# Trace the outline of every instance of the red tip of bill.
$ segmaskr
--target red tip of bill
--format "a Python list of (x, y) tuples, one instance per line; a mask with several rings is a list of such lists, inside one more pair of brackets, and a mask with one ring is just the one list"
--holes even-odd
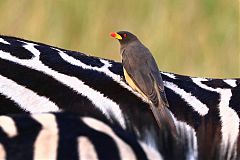
[(116, 33), (115, 32), (111, 32), (110, 35), (110, 36), (115, 38), (116, 37)]

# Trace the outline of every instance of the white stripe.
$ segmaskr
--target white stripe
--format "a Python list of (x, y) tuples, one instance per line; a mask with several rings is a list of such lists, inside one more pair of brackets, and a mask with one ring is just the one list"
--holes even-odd
[(163, 158), (159, 152), (155, 149), (148, 145), (143, 142), (139, 141), (140, 144), (144, 151), (147, 156), (147, 159), (152, 160), (163, 160)]
[(165, 75), (173, 79), (176, 79), (176, 76), (174, 74), (165, 72), (160, 72), (160, 73)]
[(174, 121), (176, 125), (177, 131), (180, 136), (179, 138), (183, 140), (183, 144), (186, 139), (187, 141), (187, 145), (186, 149), (187, 156), (187, 160), (196, 160), (198, 156), (198, 151), (197, 138), (195, 130), (189, 125), (185, 122), (179, 121), (175, 119), (175, 117), (174, 116)]
[[(229, 107), (229, 102), (231, 98), (232, 94), (231, 89), (212, 88), (205, 85), (201, 83), (202, 82), (198, 79), (196, 78), (192, 80), (195, 82), (193, 83), (195, 83), (200, 87), (207, 90), (213, 91), (219, 93), (220, 97), (219, 109), (222, 126), (221, 130), (222, 134), (222, 143), (223, 155), (228, 152), (229, 153), (234, 152), (236, 157), (236, 145), (239, 133), (239, 124), (240, 120), (236, 112), (236, 111)], [(231, 157), (227, 157), (228, 160)]]
[[(100, 63), (101, 62), (105, 65), (100, 68), (106, 68), (108, 71), (109, 69), (108, 68), (112, 66), (112, 65), (109, 61), (102, 59), (100, 59)], [(120, 77), (118, 74), (118, 79)], [(114, 74), (113, 72), (112, 74)], [(116, 74), (115, 73), (115, 75), (116, 75)]]
[[(231, 90), (220, 91), (221, 99), (221, 100), (219, 104), (219, 108), (222, 124), (222, 129), (221, 127), (222, 135), (222, 143), (223, 155), (226, 153), (235, 153), (234, 156), (236, 156), (237, 148), (237, 143), (239, 132), (239, 122), (240, 122), (239, 118), (237, 114), (233, 109), (229, 107), (229, 102), (232, 95)], [(229, 159), (230, 159), (230, 157), (226, 158)]]
[(78, 138), (78, 147), (79, 159), (82, 160), (97, 160), (98, 158), (97, 153), (96, 155), (96, 151), (94, 147), (94, 143), (93, 145), (90, 140), (86, 137), (84, 136), (82, 136)]
[(231, 79), (226, 79), (224, 80), (223, 81), (232, 87), (236, 87), (237, 85), (236, 81), (237, 83), (237, 80)]
[(6, 159), (6, 152), (2, 144), (0, 142), (0, 159), (2, 160)]
[(176, 85), (170, 82), (165, 81), (164, 84), (166, 85), (164, 86), (170, 89), (177, 94), (185, 101), (196, 111), (202, 116), (206, 115), (207, 114), (209, 110), (207, 106), (198, 100), (195, 96), (191, 95), (191, 93), (188, 93), (184, 91), (184, 90), (180, 88)]
[[(117, 119), (122, 127), (125, 128), (126, 126), (125, 122), (124, 117), (120, 109), (118, 104), (117, 104), (113, 101), (109, 99), (104, 97), (101, 93), (85, 85), (86, 91), (87, 92), (80, 91), (78, 92), (88, 97), (92, 102), (94, 104), (101, 110), (103, 114), (104, 114), (110, 119), (111, 119), (111, 115), (113, 115), (113, 117), (117, 117)], [(104, 66), (100, 67), (102, 68), (94, 67), (90, 66), (83, 63), (81, 61), (74, 58), (68, 55), (62, 51), (58, 49), (53, 48), (51, 49), (55, 49), (63, 59), (64, 60), (69, 63), (73, 65), (81, 67), (84, 69), (88, 69), (93, 70), (104, 73), (120, 84), (126, 88), (131, 88), (123, 82), (120, 81), (120, 76), (115, 74), (111, 72), (108, 68), (111, 64), (105, 60), (101, 60), (102, 63), (104, 63)], [(85, 91), (84, 87), (81, 87), (83, 91), (84, 89)], [(74, 88), (78, 88), (80, 87), (76, 87)], [(91, 93), (89, 94), (86, 93)]]
[(100, 68), (98, 67), (93, 67), (89, 65), (87, 65), (83, 63), (79, 60), (78, 60), (73, 57), (68, 55), (62, 51), (58, 49), (53, 48), (51, 49), (56, 49), (54, 50), (58, 51), (59, 55), (67, 62), (73, 65), (78, 66), (84, 69), (88, 69), (93, 70), (104, 73), (115, 80), (119, 82), (121, 78), (120, 76), (111, 72), (108, 68), (109, 65), (110, 67), (110, 64), (103, 60), (101, 62), (105, 64), (105, 65)]
[(109, 62), (105, 60), (101, 59), (100, 61), (104, 64), (103, 66), (99, 68), (97, 67), (93, 67), (89, 65), (84, 64), (84, 63), (79, 60), (75, 59), (75, 58), (68, 55), (62, 51), (58, 49), (52, 48), (53, 49), (57, 50), (62, 59), (71, 64), (72, 65), (74, 65), (80, 67), (84, 69), (87, 69), (97, 71), (105, 74), (105, 75), (110, 77), (121, 86), (127, 89), (134, 94), (140, 98), (144, 101), (145, 101), (144, 97), (142, 97), (142, 95), (135, 91), (128, 85), (123, 81), (122, 80), (120, 75), (114, 74), (114, 73), (110, 71), (108, 67), (111, 67), (112, 64)]
[(9, 43), (3, 39), (1, 37), (0, 39), (0, 43), (7, 44), (11, 44)]
[(25, 60), (17, 59), (19, 58), (13, 56), (8, 53), (0, 51), (0, 58), (6, 59), (22, 65), (42, 72), (52, 77), (62, 83), (71, 88), (79, 94), (80, 94), (87, 97), (97, 108), (111, 120), (111, 116), (112, 116), (117, 120), (118, 120), (119, 124), (124, 128), (126, 127), (124, 117), (119, 107), (119, 105), (114, 102), (110, 99), (106, 97), (101, 93), (93, 89), (86, 85), (80, 80), (78, 78), (66, 75), (53, 70), (47, 66), (44, 65), (39, 59), (40, 53), (34, 46), (34, 44), (29, 43), (23, 47), (27, 49), (32, 52), (35, 56), (35, 57), (29, 60)]
[[(44, 96), (40, 96), (36, 93), (31, 90), (26, 88), (23, 86), (19, 85), (15, 82), (7, 78), (0, 75), (0, 93), (16, 103), (24, 110), (28, 111), (32, 113), (37, 113), (55, 111), (59, 111), (59, 109), (57, 105), (56, 105)], [(3, 106), (1, 107), (5, 107), (7, 106)], [(1, 55), (1, 50), (0, 53)]]
[(158, 149), (158, 146), (155, 138), (157, 138), (155, 136), (157, 135), (153, 134), (152, 129), (147, 129), (143, 131), (142, 135), (144, 135), (143, 140), (142, 140), (146, 145), (152, 147), (150, 148)]
[(112, 138), (113, 138), (117, 145), (120, 153), (120, 159), (127, 159), (132, 160), (136, 159), (135, 155), (130, 146), (122, 140), (115, 134), (111, 128), (102, 122), (92, 118), (91, 118), (86, 117), (81, 119), (85, 122), (85, 124), (94, 129), (100, 132), (102, 132), (108, 135)]
[(192, 81), (197, 85), (202, 88), (210, 91), (215, 91), (213, 92), (217, 91), (215, 89), (210, 87), (206, 85), (201, 83), (202, 80), (203, 82), (203, 79), (199, 78), (192, 78)]
[[(78, 66), (84, 69), (88, 69), (97, 71), (103, 73), (104, 73), (108, 76), (112, 78), (114, 80), (118, 82), (120, 82), (121, 78), (120, 75), (114, 74), (114, 73), (110, 71), (108, 67), (112, 66), (111, 65), (108, 61), (101, 59), (101, 61), (104, 65), (103, 66), (99, 68), (100, 67), (93, 67), (89, 65), (87, 65), (83, 63), (79, 60), (75, 59), (74, 57), (70, 56), (62, 51), (58, 49), (53, 48), (51, 49), (55, 49), (59, 54), (62, 58), (63, 59), (67, 62), (73, 65)], [(127, 85), (125, 84), (124, 84), (125, 86)]]
[(215, 88), (217, 89), (208, 86), (202, 83), (202, 81), (206, 81), (206, 79), (198, 78), (192, 78), (193, 82), (199, 86), (200, 87), (207, 90), (215, 92), (219, 92), (221, 90), (225, 90), (227, 89)]
[(35, 114), (37, 115), (32, 115), (32, 119), (33, 118), (39, 122), (43, 127), (38, 135), (34, 145), (34, 158), (35, 160), (42, 159), (57, 159), (58, 138), (58, 129), (56, 120), (54, 115), (52, 114)]
[(209, 79), (198, 77), (192, 77), (194, 78), (190, 78), (194, 81), (198, 81), (199, 82), (212, 80), (213, 79)]
[[(0, 116), (0, 128), (2, 128), (2, 130), (6, 133), (9, 138), (15, 137), (18, 133), (17, 130), (17, 128), (16, 128), (14, 120), (12, 118), (5, 116)], [(2, 107), (4, 107), (3, 105)]]

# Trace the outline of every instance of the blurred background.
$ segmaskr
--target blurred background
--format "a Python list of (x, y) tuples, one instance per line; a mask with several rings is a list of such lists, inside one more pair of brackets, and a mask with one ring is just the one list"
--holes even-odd
[(227, 78), (236, 77), (240, 77), (240, 44), (239, 1), (235, 0), (164, 0), (122, 0), (120, 1), (112, 0), (23, 0), (19, 1), (13, 0), (0, 0), (0, 17), (1, 21), (0, 26), (0, 34), (5, 35), (9, 35), (23, 38), (48, 44), (62, 48), (79, 51), (92, 55), (120, 61), (119, 46), (118, 41), (113, 39), (108, 35), (112, 31), (127, 30), (135, 33), (152, 52), (158, 63), (160, 70), (181, 74), (194, 76)]

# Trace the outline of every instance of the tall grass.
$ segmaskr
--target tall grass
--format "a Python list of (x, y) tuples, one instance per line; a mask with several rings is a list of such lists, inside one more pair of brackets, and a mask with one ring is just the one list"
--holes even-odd
[(239, 12), (238, 14), (239, 1), (235, 0), (226, 1), (226, 0), (137, 0), (124, 0), (118, 1), (114, 0), (104, 0), (100, 1), (94, 0), (23, 0), (19, 1), (13, 0), (0, 0), (0, 13), (0, 34), (15, 36), (46, 43), (56, 46), (68, 49), (81, 51), (93, 55), (112, 59), (120, 61), (119, 48), (119, 44), (114, 40), (109, 37), (109, 31), (128, 30), (136, 34), (150, 49), (157, 60), (160, 70), (195, 76), (212, 77), (240, 77), (239, 24)]

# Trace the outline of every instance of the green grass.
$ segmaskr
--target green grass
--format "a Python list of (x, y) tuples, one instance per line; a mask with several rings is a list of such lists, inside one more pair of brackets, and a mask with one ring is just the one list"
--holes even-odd
[(119, 1), (107, 0), (98, 1), (94, 0), (25, 0), (19, 1), (13, 0), (0, 0), (0, 7), (1, 13), (0, 34), (9, 35), (20, 37), (49, 44), (63, 48), (84, 52), (92, 55), (116, 60), (120, 62), (119, 45), (117, 41), (109, 37), (109, 31), (128, 30), (136, 34), (151, 51), (156, 59), (161, 70), (187, 75), (209, 77), (240, 77), (240, 72), (239, 29), (239, 5), (237, 0), (195, 0), (191, 1), (187, 0), (123, 0)]

